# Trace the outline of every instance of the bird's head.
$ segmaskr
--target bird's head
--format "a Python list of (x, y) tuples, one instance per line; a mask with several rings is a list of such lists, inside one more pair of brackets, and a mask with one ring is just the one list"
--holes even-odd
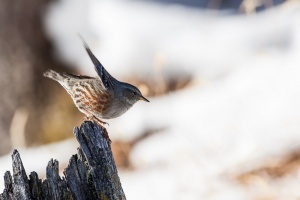
[(125, 99), (128, 103), (132, 104), (132, 105), (138, 101), (141, 100), (148, 102), (150, 102), (149, 100), (144, 97), (143, 96), (140, 91), (139, 89), (132, 85), (127, 83), (122, 83), (122, 94)]

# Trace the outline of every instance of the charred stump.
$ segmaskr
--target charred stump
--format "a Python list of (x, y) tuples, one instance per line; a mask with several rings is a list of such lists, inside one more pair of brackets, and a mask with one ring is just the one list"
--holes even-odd
[(122, 188), (113, 156), (110, 145), (104, 135), (104, 129), (93, 122), (84, 122), (80, 128), (76, 127), (74, 129), (74, 134), (80, 145), (78, 149), (78, 153), (70, 158), (68, 166), (64, 171), (64, 177), (59, 177), (59, 164), (57, 160), (50, 159), (46, 169), (46, 179), (44, 180), (39, 179), (37, 172), (31, 172), (28, 178), (18, 151), (14, 149), (12, 156), (13, 176), (8, 170), (4, 175), (5, 188), (3, 192), (0, 196), (1, 200), (27, 199), (42, 200), (40, 199), (53, 200), (57, 200), (61, 199), (66, 200), (72, 199), (81, 200), (89, 200), (93, 199), (108, 200), (125, 200), (126, 198)]

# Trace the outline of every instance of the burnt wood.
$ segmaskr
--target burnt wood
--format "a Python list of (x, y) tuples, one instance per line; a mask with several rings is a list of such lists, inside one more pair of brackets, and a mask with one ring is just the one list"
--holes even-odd
[(64, 172), (64, 177), (60, 177), (59, 172), (59, 164), (57, 160), (50, 159), (46, 169), (46, 180), (41, 180), (36, 172), (31, 172), (28, 178), (19, 153), (17, 150), (13, 150), (12, 159), (13, 176), (8, 170), (4, 175), (5, 190), (0, 195), (0, 200), (13, 200), (17, 199), (31, 200), (29, 199), (38, 200), (88, 200), (94, 199), (107, 200), (126, 200), (120, 181), (110, 145), (105, 136), (104, 129), (95, 123), (87, 121), (83, 123), (80, 128), (74, 127), (74, 134), (80, 145), (78, 149), (78, 153), (70, 158), (69, 163)]

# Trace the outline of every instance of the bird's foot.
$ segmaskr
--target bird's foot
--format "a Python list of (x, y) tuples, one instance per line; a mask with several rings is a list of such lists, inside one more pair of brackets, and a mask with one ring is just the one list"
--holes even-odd
[(85, 116), (83, 119), (84, 123), (86, 121), (92, 121), (93, 120), (91, 116)]
[(103, 121), (99, 119), (97, 119), (98, 121), (104, 125), (108, 125), (109, 127), (109, 123)]
[(84, 119), (84, 121), (93, 121), (103, 128), (105, 138), (108, 140), (109, 144), (111, 144), (111, 140), (110, 139), (107, 131), (105, 127), (103, 126), (107, 124), (108, 125), (110, 125), (106, 122), (104, 122), (94, 116), (85, 116)]
[(109, 125), (110, 124), (99, 119), (94, 116), (86, 116), (82, 119), (85, 121), (94, 121), (101, 124), (98, 125), (102, 124), (101, 125), (101, 126), (105, 125)]

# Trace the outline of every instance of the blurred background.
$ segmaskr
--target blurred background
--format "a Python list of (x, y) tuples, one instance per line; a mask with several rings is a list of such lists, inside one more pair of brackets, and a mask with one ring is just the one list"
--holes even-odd
[[(77, 110), (67, 92), (57, 83), (43, 77), (42, 73), (48, 69), (92, 76), (96, 75), (77, 33), (82, 35), (96, 56), (113, 76), (120, 80), (129, 82), (137, 86), (152, 103), (139, 102), (125, 114), (117, 119), (109, 120), (108, 130), (122, 185), (128, 200), (231, 199), (251, 199), (259, 200), (300, 199), (300, 7), (300, 1), (296, 0), (109, 0), (37, 0), (22, 1), (1, 1), (0, 6), (0, 131), (0, 175), (11, 168), (11, 154), (14, 147), (19, 150), (27, 173), (35, 170), (41, 177), (45, 177), (45, 168), (51, 157), (60, 161), (61, 174), (71, 156), (76, 153), (78, 145), (72, 133), (74, 126), (80, 126), (84, 116)], [(4, 188), (2, 179), (0, 183), (0, 192)]]

